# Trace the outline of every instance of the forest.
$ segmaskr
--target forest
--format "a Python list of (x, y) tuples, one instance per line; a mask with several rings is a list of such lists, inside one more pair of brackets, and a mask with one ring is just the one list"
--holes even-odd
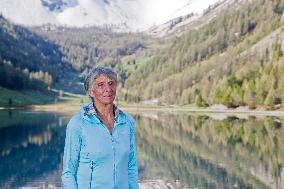
[(62, 53), (58, 50), (58, 46), (41, 37), (30, 31), (26, 28), (12, 24), (2, 16), (0, 16), (0, 66), (0, 86), (10, 89), (18, 90), (31, 89), (42, 91), (46, 90), (61, 79), (65, 77), (66, 73), (71, 72), (75, 72), (71, 65), (61, 59), (63, 59)]

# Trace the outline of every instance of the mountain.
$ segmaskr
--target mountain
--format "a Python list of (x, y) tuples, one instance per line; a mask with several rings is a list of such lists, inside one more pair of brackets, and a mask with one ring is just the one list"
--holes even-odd
[(59, 46), (65, 57), (76, 69), (84, 74), (95, 65), (105, 65), (113, 67), (119, 72), (120, 85), (119, 98), (126, 101), (147, 102), (157, 102), (163, 104), (196, 104), (200, 106), (210, 106), (216, 104), (223, 104), (229, 107), (249, 106), (251, 108), (277, 108), (283, 101), (284, 82), (282, 50), (283, 13), (284, 5), (283, 1), (271, 1), (267, 0), (259, 1), (253, 0), (249, 1), (239, 0), (224, 0), (205, 10), (201, 15), (191, 14), (177, 18), (153, 30), (151, 35), (158, 36), (153, 38), (142, 33), (114, 33), (106, 28), (104, 30), (92, 27), (86, 28), (64, 28), (40, 27), (33, 30), (39, 35), (50, 40)]
[(162, 1), (138, 0), (124, 1), (126, 0), (39, 0), (2, 0), (0, 3), (0, 12), (7, 18), (15, 23), (30, 26), (38, 26), (46, 24), (55, 24), (61, 26), (77, 27), (100, 26), (112, 26), (120, 30), (130, 30), (132, 31), (144, 29), (154, 24), (160, 24), (176, 17), (191, 13), (192, 12), (199, 13), (210, 5), (216, 2), (218, 0), (206, 0), (201, 2), (197, 0)]
[(121, 99), (138, 102), (145, 101), (157, 102), (161, 104), (178, 104), (182, 105), (191, 104), (196, 104), (199, 106), (210, 106), (216, 104), (224, 104), (229, 107), (247, 106), (250, 108), (262, 108), (270, 109), (279, 108), (284, 101), (284, 81), (283, 32), (284, 24), (283, 20), (284, 2), (279, 0), (272, 1), (268, 0), (233, 1), (227, 0), (222, 3), (222, 5), (229, 3), (229, 7), (220, 11), (213, 11), (212, 17), (206, 18), (207, 13), (202, 17), (198, 18), (196, 24), (192, 26), (192, 22), (184, 26), (185, 30), (169, 40), (167, 45), (163, 48), (131, 74), (126, 81)]
[[(194, 13), (179, 17), (147, 31), (151, 36), (141, 32), (133, 33), (129, 32), (121, 33), (114, 32), (108, 27), (99, 27), (67, 28), (62, 26), (48, 25), (38, 27), (28, 28), (33, 35), (45, 41), (59, 52), (62, 60), (83, 76), (91, 69), (98, 65), (112, 66), (118, 73), (120, 82), (118, 93), (119, 99), (134, 102), (147, 102), (163, 104), (178, 104), (182, 105), (193, 104), (204, 107), (219, 104), (223, 104), (229, 107), (249, 106), (249, 108), (274, 109), (283, 106), (284, 98), (284, 63), (283, 51), (284, 37), (284, 2), (280, 0), (252, 0), (248, 1), (242, 0), (223, 0), (205, 10), (200, 14)], [(45, 10), (52, 10), (55, 16), (80, 5), (59, 1), (61, 6), (55, 7), (50, 1), (46, 1)], [(65, 83), (79, 82), (68, 75)], [(15, 51), (14, 57), (22, 57), (24, 53)], [(100, 1), (103, 5), (108, 6), (109, 1)], [(16, 44), (27, 39), (20, 38)], [(37, 50), (45, 52), (44, 47)], [(20, 37), (16, 35), (12, 41)], [(7, 49), (4, 54), (9, 54)], [(53, 72), (45, 71), (52, 75)], [(13, 66), (15, 61), (11, 60)], [(35, 61), (30, 62), (34, 65)], [(91, 2), (87, 0), (83, 2)]]
[(4, 0), (0, 2), (0, 12), (6, 17), (16, 23), (25, 25), (30, 26), (47, 24), (47, 23), (66, 26), (77, 26), (81, 27), (93, 25), (101, 26), (104, 25), (116, 25), (126, 29), (130, 26), (134, 26), (138, 22), (136, 14), (134, 14), (138, 7), (139, 6), (137, 1), (127, 1), (123, 3), (115, 1), (99, 0), (58, 0), (54, 1), (48, 0), (28, 0), (24, 1), (20, 0), (14, 0), (12, 1)]

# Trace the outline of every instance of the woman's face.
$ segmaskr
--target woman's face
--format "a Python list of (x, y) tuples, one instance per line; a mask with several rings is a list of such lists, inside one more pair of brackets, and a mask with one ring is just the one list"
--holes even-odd
[(115, 98), (116, 94), (116, 88), (117, 86), (115, 80), (113, 80), (104, 75), (101, 75), (95, 79), (93, 83), (93, 85), (89, 93), (90, 96), (94, 98), (94, 102), (106, 105), (108, 104), (112, 104)]

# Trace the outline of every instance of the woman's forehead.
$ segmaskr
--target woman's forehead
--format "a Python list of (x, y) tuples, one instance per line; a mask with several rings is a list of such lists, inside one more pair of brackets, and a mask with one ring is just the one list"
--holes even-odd
[(103, 75), (99, 75), (98, 77), (93, 80), (96, 82), (102, 82), (115, 81), (114, 79), (107, 77), (109, 76)]

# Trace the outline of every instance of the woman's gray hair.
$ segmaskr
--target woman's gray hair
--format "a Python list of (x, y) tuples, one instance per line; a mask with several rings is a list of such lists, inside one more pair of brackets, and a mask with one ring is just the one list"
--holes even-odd
[(103, 75), (117, 82), (117, 73), (112, 70), (111, 68), (105, 67), (96, 67), (96, 68), (89, 72), (89, 73), (86, 77), (84, 81), (84, 88), (87, 93), (92, 86), (94, 81), (94, 80), (100, 76), (101, 75)]

